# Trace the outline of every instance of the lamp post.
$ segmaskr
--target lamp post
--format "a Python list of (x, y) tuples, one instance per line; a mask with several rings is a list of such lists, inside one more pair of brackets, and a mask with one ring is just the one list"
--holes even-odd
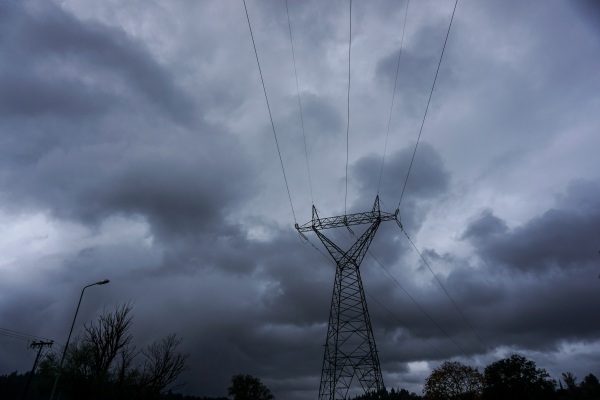
[(96, 285), (102, 285), (110, 282), (106, 279), (95, 283), (85, 286), (82, 291), (73, 321), (67, 341), (64, 348), (58, 372), (53, 389), (51, 395), (50, 400), (54, 399), (54, 396), (60, 376), (62, 372), (62, 367), (69, 343), (77, 315), (81, 302), (83, 294), (86, 288)]

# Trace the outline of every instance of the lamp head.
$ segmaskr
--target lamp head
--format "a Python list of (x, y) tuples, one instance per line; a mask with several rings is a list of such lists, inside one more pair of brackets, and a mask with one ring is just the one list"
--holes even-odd
[(101, 281), (95, 283), (95, 285), (101, 285), (111, 282), (107, 279), (105, 279)]

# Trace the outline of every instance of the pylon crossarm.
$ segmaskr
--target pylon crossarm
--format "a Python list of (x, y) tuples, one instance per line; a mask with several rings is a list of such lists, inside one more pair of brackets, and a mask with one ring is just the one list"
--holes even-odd
[(379, 198), (377, 195), (372, 211), (324, 218), (320, 218), (316, 209), (313, 204), (312, 220), (300, 226), (296, 223), (295, 227), (300, 233), (334, 228), (345, 227), (370, 223), (373, 223), (378, 220), (381, 222), (394, 220), (398, 221), (398, 217), (399, 209), (392, 213), (381, 211), (379, 205)]
[(301, 226), (296, 225), (296, 229), (300, 232), (308, 232), (316, 230), (320, 230), (365, 224), (374, 222), (379, 219), (382, 221), (390, 221), (397, 220), (397, 211), (394, 213), (371, 211), (372, 212), (359, 213), (347, 215), (314, 219)]

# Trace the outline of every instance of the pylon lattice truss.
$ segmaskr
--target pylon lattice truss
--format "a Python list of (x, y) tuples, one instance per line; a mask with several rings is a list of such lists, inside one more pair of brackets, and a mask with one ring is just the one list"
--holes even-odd
[[(315, 207), (313, 206), (311, 221), (301, 226), (296, 223), (296, 228), (303, 237), (303, 232), (315, 232), (337, 264), (331, 305), (319, 393), (319, 400), (330, 400), (345, 399), (355, 375), (365, 392), (378, 391), (384, 388), (380, 365), (360, 274), (360, 265), (370, 245), (381, 222), (394, 220), (401, 226), (397, 218), (398, 210), (394, 213), (381, 212), (379, 204), (379, 198), (377, 195), (372, 211), (326, 218), (320, 218)], [(343, 251), (322, 233), (321, 230), (346, 226), (352, 234), (351, 225), (372, 224), (356, 241), (348, 251)]]

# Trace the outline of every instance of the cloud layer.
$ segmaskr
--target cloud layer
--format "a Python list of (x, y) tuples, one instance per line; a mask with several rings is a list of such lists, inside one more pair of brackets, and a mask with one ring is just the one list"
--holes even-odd
[[(294, 210), (292, 215), (242, 3), (42, 1), (0, 3), (0, 272), (0, 327), (64, 341), (81, 287), (100, 279), (110, 278), (111, 284), (87, 289), (76, 327), (95, 319), (102, 308), (134, 299), (134, 336), (141, 346), (175, 331), (184, 339), (185, 351), (192, 353), (185, 392), (203, 396), (224, 395), (231, 375), (244, 372), (260, 377), (280, 399), (308, 399), (317, 394), (335, 268), (314, 235), (303, 245), (292, 224), (308, 222), (313, 202), (323, 217), (344, 213), (347, 111), (348, 2), (290, 2), (289, 7), (302, 109), (300, 120), (285, 3), (247, 2)], [(524, 354), (558, 378), (561, 372), (599, 375), (598, 296), (597, 286), (600, 214), (600, 177), (597, 170), (600, 39), (594, 3), (556, 4), (511, 2), (459, 3), (425, 125), (403, 196), (403, 190), (454, 2), (410, 4), (390, 131), (386, 136), (406, 3), (380, 1), (353, 5), (347, 212), (370, 209), (377, 194), (390, 213), (399, 207), (402, 224), (428, 266), (395, 223), (382, 224), (361, 269), (386, 385), (419, 391), (430, 369), (449, 357), (480, 367), (514, 352)], [(0, 374), (29, 369), (34, 355), (20, 341), (0, 335)], [(341, 248), (352, 245), (347, 230), (326, 232)]]

